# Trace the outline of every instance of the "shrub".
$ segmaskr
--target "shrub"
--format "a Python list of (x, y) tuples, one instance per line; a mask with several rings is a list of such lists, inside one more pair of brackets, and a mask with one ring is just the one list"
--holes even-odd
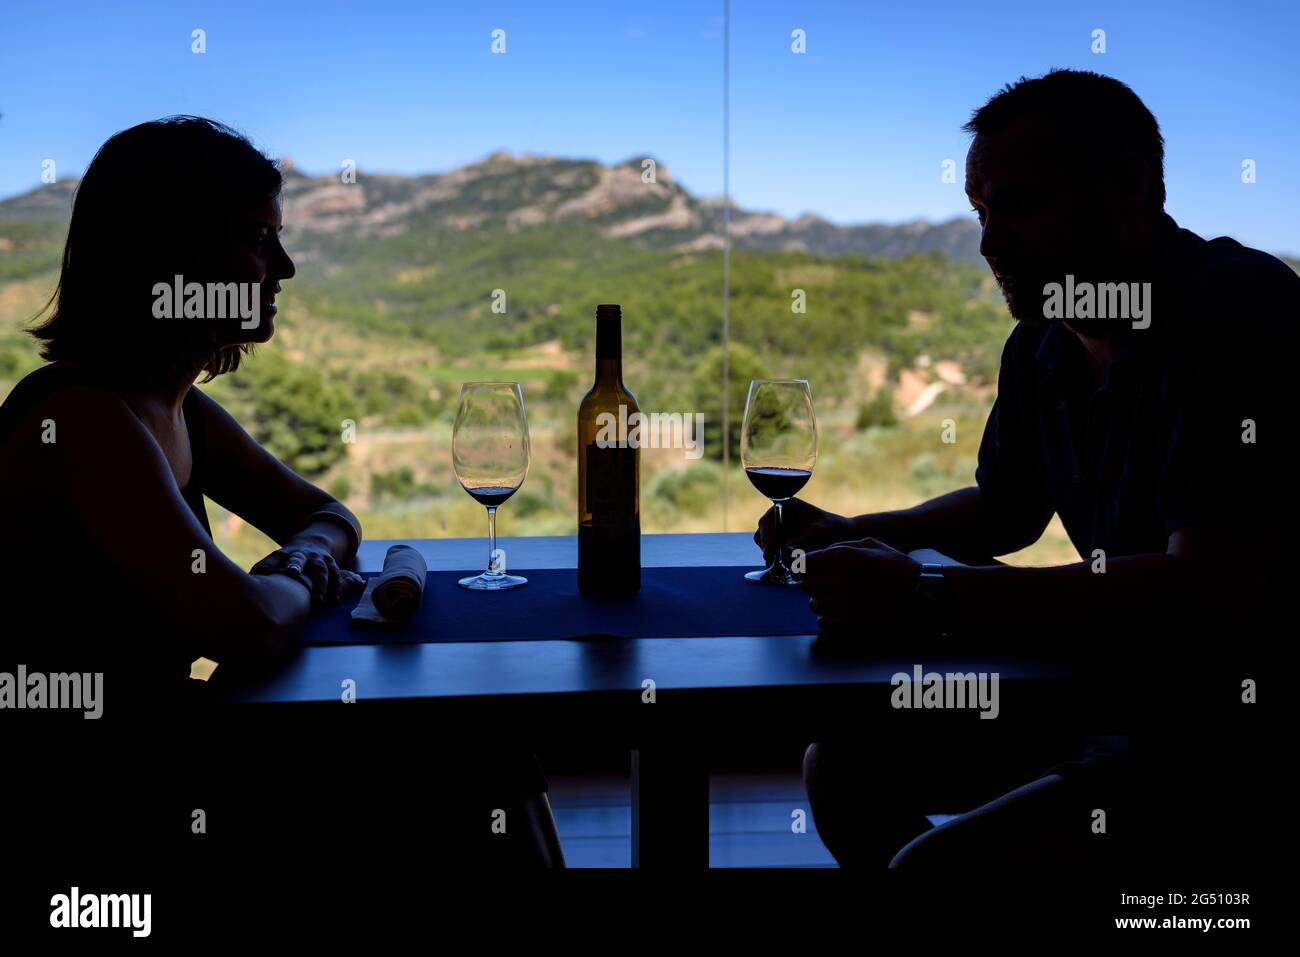
[(721, 466), (706, 459), (694, 461), (684, 469), (674, 469), (661, 472), (651, 484), (649, 491), (650, 497), (677, 512), (688, 514), (703, 514), (718, 501), (721, 491)]
[(345, 476), (340, 475), (331, 482), (328, 491), (335, 498), (340, 501), (345, 501), (350, 494), (351, 490), (350, 480)]
[(862, 404), (859, 408), (856, 421), (856, 429), (863, 430), (874, 427), (892, 427), (898, 425), (898, 419), (894, 412), (891, 399), (886, 389), (881, 389), (870, 401)]
[[(705, 451), (708, 458), (721, 461), (723, 455), (721, 438), (722, 408), (723, 351), (721, 346), (716, 346), (707, 351), (697, 366), (691, 381), (691, 395), (695, 411), (703, 412), (705, 417)], [(750, 348), (738, 343), (732, 343), (729, 350), (728, 377), (728, 409), (730, 448), (733, 454), (738, 456), (741, 430), (750, 380), (771, 377), (767, 368)]]

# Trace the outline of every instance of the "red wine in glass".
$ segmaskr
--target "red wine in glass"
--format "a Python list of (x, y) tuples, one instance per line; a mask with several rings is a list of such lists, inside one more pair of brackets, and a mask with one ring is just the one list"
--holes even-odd
[(759, 492), (774, 502), (787, 500), (794, 497), (803, 487), (811, 477), (812, 470), (778, 467), (745, 467), (745, 472), (750, 481)]
[[(810, 389), (806, 380), (751, 380), (741, 434), (741, 459), (746, 475), (757, 490), (773, 502), (776, 513), (776, 534), (780, 540), (781, 504), (792, 499), (811, 478), (817, 455), (817, 430)], [(779, 547), (771, 567), (747, 573), (744, 578), (761, 584), (796, 585), (800, 582), (786, 565)]]
[(470, 382), (462, 385), (452, 439), (453, 471), (466, 492), (488, 510), (488, 566), (482, 574), (460, 579), (460, 587), (478, 591), (501, 591), (525, 585), (528, 579), (502, 571), (504, 553), (496, 550), (495, 511), (523, 484), (530, 462), (530, 439), (521, 385), (511, 382)]
[(465, 486), (465, 490), (475, 501), (487, 508), (494, 508), (498, 507), (511, 497), (518, 487), (494, 486), (487, 486), (473, 487)]

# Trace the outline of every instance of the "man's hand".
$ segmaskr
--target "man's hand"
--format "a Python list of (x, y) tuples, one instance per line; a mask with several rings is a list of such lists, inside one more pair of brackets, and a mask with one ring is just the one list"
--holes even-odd
[(763, 549), (765, 563), (771, 566), (780, 548), (798, 548), (808, 552), (854, 538), (858, 534), (851, 519), (825, 511), (796, 498), (783, 503), (779, 530), (777, 526), (776, 507), (771, 507), (761, 518), (753, 540)]
[(900, 625), (913, 607), (912, 600), (920, 571), (920, 564), (908, 556), (872, 538), (864, 538), (857, 541), (844, 542), (806, 554), (806, 573), (801, 587), (811, 596), (810, 608), (816, 616), (821, 633), (862, 635), (872, 626), (894, 629)]

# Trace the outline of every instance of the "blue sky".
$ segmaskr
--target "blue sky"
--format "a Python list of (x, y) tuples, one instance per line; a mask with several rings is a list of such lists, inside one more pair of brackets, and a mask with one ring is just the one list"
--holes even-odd
[[(718, 2), (600, 3), (277, 2), (128, 2), (8, 3), (0, 37), (0, 197), (37, 185), (43, 159), (55, 158), (61, 177), (77, 175), (107, 135), (139, 121), (175, 112), (210, 114), (242, 128), (271, 154), (289, 154), (308, 172), (335, 171), (349, 157), (364, 170), (411, 172), (445, 170), (502, 149), (614, 161), (654, 154), (697, 194), (722, 192), (722, 3)], [(1008, 80), (1059, 66), (1095, 69), (1129, 82), (1157, 115), (1167, 139), (1169, 210), (1185, 225), (1207, 235), (1227, 234), (1269, 251), (1300, 251), (1300, 2), (1265, 0), (1247, 5), (1225, 2), (975, 2), (971, 0), (793, 3), (732, 1), (731, 186), (741, 205), (792, 215), (811, 210), (838, 222), (940, 219), (968, 213), (961, 187), (940, 182), (942, 160), (962, 161), (968, 140), (958, 129), (973, 108)], [(192, 29), (207, 31), (207, 53), (190, 53)], [(1107, 53), (1090, 53), (1092, 29), (1106, 30)], [(491, 54), (491, 31), (506, 30), (506, 55)], [(794, 28), (807, 31), (807, 54), (790, 52)], [(1257, 183), (1241, 184), (1241, 161), (1256, 160)]]

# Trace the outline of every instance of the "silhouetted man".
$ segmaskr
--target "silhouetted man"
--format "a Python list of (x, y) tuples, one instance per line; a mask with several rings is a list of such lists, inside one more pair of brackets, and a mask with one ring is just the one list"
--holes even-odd
[[(1272, 624), (1265, 614), (1279, 564), (1266, 546), (1278, 533), (1276, 472), (1266, 457), (1283, 442), (1279, 395), (1293, 322), (1300, 314), (1300, 278), (1282, 261), (1224, 237), (1205, 242), (1164, 213), (1163, 141), (1155, 118), (1127, 85), (1097, 74), (1064, 70), (1009, 85), (980, 108), (964, 128), (974, 136), (967, 158), (966, 190), (982, 227), (981, 249), (1017, 323), (1003, 350), (997, 394), (980, 446), (974, 485), (901, 511), (843, 518), (795, 501), (784, 512), (787, 546), (808, 550), (806, 588), (824, 634), (869, 648), (881, 634), (942, 630), (953, 651), (1006, 649), (1066, 657), (1126, 679), (1147, 712), (1129, 740), (1083, 738), (1064, 728), (1024, 730), (1026, 717), (1002, 708), (1002, 720), (931, 738), (880, 731), (876, 740), (812, 745), (805, 759), (805, 776), (819, 831), (841, 864), (961, 863), (974, 852), (992, 852), (1001, 863), (1035, 863), (1116, 850), (1135, 855), (1238, 847), (1251, 793), (1250, 736), (1226, 729), (1221, 716), (1242, 707), (1242, 681), (1259, 675), (1241, 661)], [(1038, 541), (1053, 514), (1059, 516), (1082, 561), (1052, 568), (1016, 568), (992, 560)], [(1109, 808), (1122, 841), (1098, 842), (1093, 824), (1095, 808)], [(967, 564), (924, 568), (907, 551), (934, 548)], [(776, 546), (769, 513), (756, 536), (767, 551)], [(923, 814), (969, 812), (934, 830)], [(1200, 816), (1191, 830), (1181, 813)]]

